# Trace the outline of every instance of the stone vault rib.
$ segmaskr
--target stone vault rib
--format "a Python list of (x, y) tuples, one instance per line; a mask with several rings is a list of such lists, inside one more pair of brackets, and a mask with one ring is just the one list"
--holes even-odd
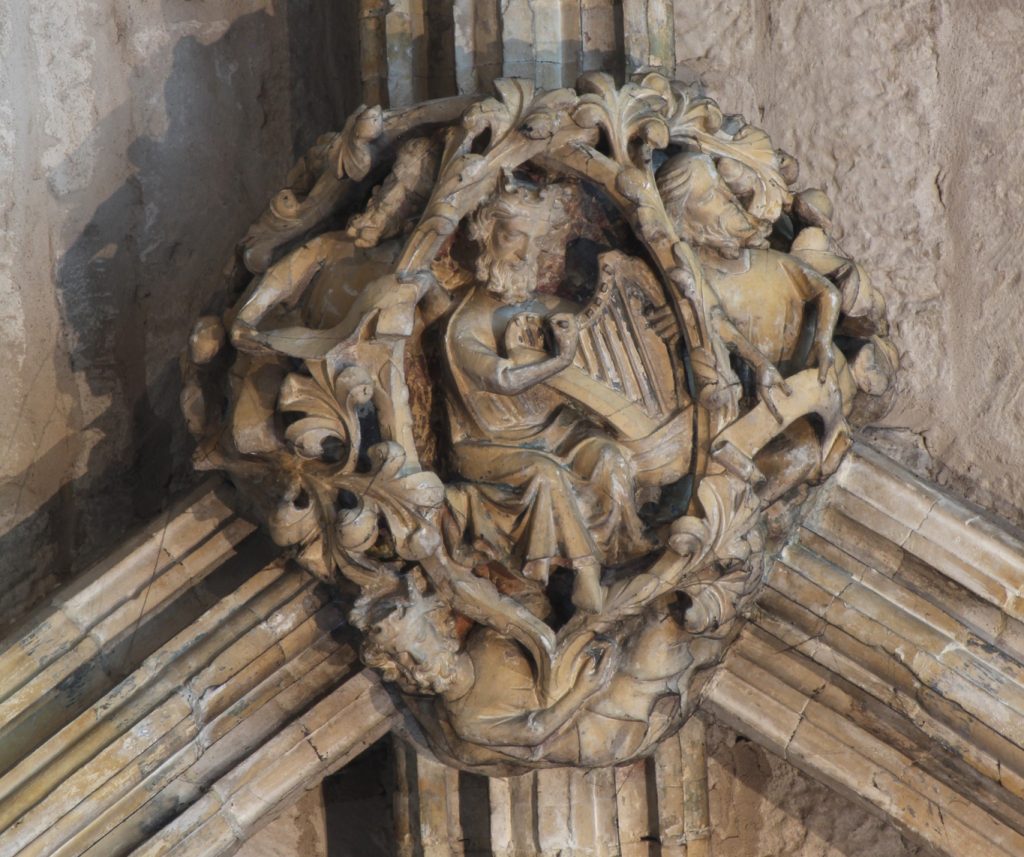
[(231, 514), (220, 489), (210, 483), (173, 508), (170, 515), (63, 592), (2, 650), (4, 704), (10, 713), (0, 737), (4, 767), (0, 776), (0, 856), (125, 855), (142, 846), (156, 853), (226, 853), (306, 789), (386, 731), (394, 714), (387, 696), (371, 677), (359, 674), (353, 649), (336, 634), (344, 622), (343, 611), (309, 576), (279, 560), (266, 561), (266, 545), (241, 545), (254, 527)]
[(371, 671), (358, 673), (216, 781), (205, 796), (131, 854), (135, 857), (217, 857), (229, 854), (272, 817), (389, 731), (398, 718), (388, 695)]
[(20, 750), (34, 746), (62, 725), (68, 711), (79, 710), (111, 687), (134, 649), (141, 650), (147, 642), (138, 632), (145, 622), (189, 592), (195, 599), (200, 582), (238, 553), (241, 542), (255, 530), (253, 524), (237, 517), (228, 505), (228, 493), (212, 479), (179, 502), (145, 531), (126, 541), (116, 552), (66, 587), (10, 637), (0, 650), (0, 772), (10, 767)]
[(866, 447), (858, 447), (819, 495), (801, 530), (775, 563), (752, 620), (707, 691), (708, 707), (722, 720), (824, 782), (889, 816), (903, 831), (945, 855), (1024, 854), (1024, 672), (1020, 612), (1024, 575), (1024, 542)]
[[(616, 768), (557, 768), (536, 770), (519, 776), (483, 778), (444, 766), (396, 741), (396, 783), (395, 806), (397, 854), (401, 857), (476, 854), (491, 854), (495, 857), (557, 857), (562, 854), (577, 857), (709, 857), (710, 839), (705, 724), (695, 717), (676, 735), (664, 741), (651, 758)], [(463, 797), (478, 788), (483, 792), (487, 833), (481, 840), (477, 823), (463, 824), (482, 809), (462, 806)]]
[[(213, 484), (176, 506), (174, 513), (61, 594), (3, 648), (3, 703), (14, 716), (5, 723), (0, 784), (0, 855), (218, 855), (231, 853), (260, 826), (391, 728), (397, 718), (388, 696), (369, 672), (357, 672), (354, 650), (338, 637), (343, 611), (308, 576), (252, 547), (251, 526), (234, 516)], [(799, 532), (778, 558), (749, 624), (707, 691), (707, 707), (719, 718), (825, 783), (888, 816), (904, 833), (949, 857), (1024, 854), (1023, 627), (1019, 621), (1024, 545), (1014, 536), (865, 447), (858, 447), (815, 501)], [(703, 726), (694, 719), (679, 737), (663, 742), (652, 759), (619, 770), (543, 771), (487, 783), (491, 853), (649, 854), (656, 840), (662, 854), (706, 854), (708, 824)], [(462, 837), (460, 775), (408, 750), (399, 756), (398, 829), (402, 853), (447, 853)], [(75, 688), (83, 664), (108, 667)], [(171, 606), (191, 617), (183, 628), (167, 624)], [(109, 662), (130, 657), (120, 677)]]

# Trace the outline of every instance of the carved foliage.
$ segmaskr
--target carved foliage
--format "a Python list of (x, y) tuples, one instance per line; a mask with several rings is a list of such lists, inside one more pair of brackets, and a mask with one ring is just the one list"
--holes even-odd
[[(843, 452), (857, 379), (832, 337), (837, 324), (847, 324), (844, 345), (874, 394), (887, 385), (894, 362), (884, 329), (884, 304), (829, 236), (818, 191), (794, 193), (795, 163), (760, 130), (722, 112), (713, 100), (653, 73), (618, 88), (607, 74), (587, 74), (574, 90), (537, 91), (529, 81), (498, 80), (495, 98), (453, 99), (393, 112), (363, 107), (320, 148), (301, 182), (307, 194), (279, 196), (243, 243), (255, 270), (301, 233), (324, 232), (283, 256), (273, 271), (303, 271), (302, 280), (276, 275), (256, 280), (222, 320), (241, 354), (227, 380), (222, 359), (190, 362), (185, 399), (204, 454), (258, 495), (273, 536), (313, 572), (332, 582), (346, 577), (362, 591), (353, 620), (367, 632), (373, 663), (401, 681), (436, 753), (460, 765), (492, 773), (550, 764), (612, 764), (645, 754), (693, 710), (692, 678), (721, 658), (774, 546), (763, 525), (766, 508), (799, 504), (804, 484), (828, 476)], [(569, 219), (580, 196), (597, 199), (635, 239), (594, 262), (603, 283), (582, 308), (538, 291), (536, 254), (556, 236), (582, 236)], [(310, 329), (302, 321), (344, 290), (342, 260), (386, 258), (393, 271), (354, 291), (334, 327)], [(405, 369), (409, 343), (425, 362), (432, 396), (410, 398)], [(436, 433), (444, 471), (426, 470), (415, 454), (424, 432)], [(770, 248), (764, 236), (784, 219), (801, 236), (790, 248)], [(762, 324), (748, 312), (751, 288), (780, 321)], [(353, 218), (347, 236), (326, 232), (341, 214)], [(458, 260), (475, 251), (476, 282)], [(218, 388), (229, 390), (225, 404), (203, 400)], [(783, 273), (747, 279), (758, 264)], [(652, 668), (649, 652), (673, 653)], [(654, 365), (675, 379), (646, 377)], [(572, 594), (559, 589), (562, 568)]]

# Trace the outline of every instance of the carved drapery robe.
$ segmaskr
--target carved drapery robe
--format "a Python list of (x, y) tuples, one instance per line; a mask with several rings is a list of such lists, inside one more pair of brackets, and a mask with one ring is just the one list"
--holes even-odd
[[(649, 549), (635, 505), (633, 469), (629, 451), (572, 409), (562, 396), (540, 383), (512, 396), (498, 392), (501, 374), (514, 364), (500, 354), (499, 340), (512, 310), (477, 288), (463, 302), (450, 319), (446, 348), (447, 365), (457, 395), (448, 400), (454, 465), (463, 481), (449, 489), (449, 503), (471, 543), (481, 544), (528, 577), (546, 582), (551, 565), (561, 563), (576, 569), (588, 563), (609, 564)], [(553, 312), (555, 299), (530, 303), (530, 311)]]

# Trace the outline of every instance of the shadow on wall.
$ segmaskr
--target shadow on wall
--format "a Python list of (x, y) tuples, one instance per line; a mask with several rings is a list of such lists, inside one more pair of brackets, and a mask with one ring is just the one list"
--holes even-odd
[[(97, 206), (98, 186), (77, 192), (63, 222), (85, 225), (56, 265), (56, 285), (72, 376), (59, 365), (60, 391), (77, 415), (72, 453), (60, 446), (32, 464), (18, 479), (65, 484), (36, 511), (0, 539), (0, 588), (19, 591), (0, 608), (0, 626), (23, 615), (54, 587), (114, 547), (129, 527), (157, 516), (169, 497), (194, 480), (189, 461), (191, 445), (178, 410), (180, 385), (178, 358), (191, 326), (219, 286), (219, 274), (232, 249), (278, 187), (296, 156), (324, 131), (338, 129), (359, 93), (347, 84), (358, 79), (358, 51), (345, 48), (357, 36), (344, 5), (295, 0), (278, 3), (273, 16), (262, 11), (238, 18), (212, 43), (188, 35), (174, 45), (172, 65), (162, 87), (167, 130), (161, 137), (139, 136), (124, 149), (123, 136), (140, 107), (153, 98), (154, 78), (146, 69), (131, 68), (131, 100), (98, 122), (90, 141), (104, 158), (115, 159), (126, 150), (131, 175)], [(67, 460), (87, 457), (78, 479), (66, 482)], [(182, 5), (165, 0), (166, 20)], [(75, 152), (57, 170), (57, 174), (84, 153)], [(103, 175), (120, 165), (107, 163), (94, 174)]]
[(287, 17), (290, 121), (292, 140), (292, 161), (297, 160), (321, 134), (342, 129), (344, 118), (363, 103), (360, 81), (359, 2), (326, 2), (319, 0), (288, 0), (278, 5), (286, 8)]

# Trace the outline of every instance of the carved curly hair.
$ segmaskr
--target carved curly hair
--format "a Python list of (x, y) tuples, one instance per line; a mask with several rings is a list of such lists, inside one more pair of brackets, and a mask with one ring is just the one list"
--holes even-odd
[[(350, 614), (350, 622), (364, 634), (360, 652), (363, 662), (369, 667), (378, 670), (385, 680), (397, 683), (404, 690), (411, 693), (442, 693), (454, 680), (456, 672), (455, 658), (460, 647), (454, 616), (448, 606), (435, 595), (423, 596), (410, 574), (405, 579), (404, 589), (381, 596), (359, 599)], [(402, 646), (409, 625), (426, 621), (435, 629), (440, 645), (436, 661), (429, 664), (419, 665), (406, 655)]]

